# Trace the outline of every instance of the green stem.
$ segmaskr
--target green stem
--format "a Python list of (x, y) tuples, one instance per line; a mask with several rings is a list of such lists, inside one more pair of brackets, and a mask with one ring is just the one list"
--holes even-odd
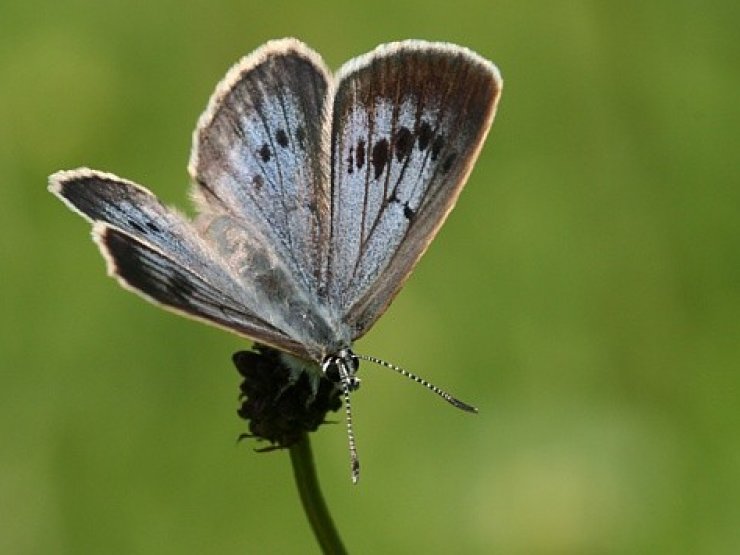
[(315, 536), (324, 554), (337, 555), (342, 555), (346, 552), (322, 495), (318, 481), (308, 434), (304, 433), (302, 439), (290, 447), (290, 455), (295, 479), (299, 492), (303, 507)]

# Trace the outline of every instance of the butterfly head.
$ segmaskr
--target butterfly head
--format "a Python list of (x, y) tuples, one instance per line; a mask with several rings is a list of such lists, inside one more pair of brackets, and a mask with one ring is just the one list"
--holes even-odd
[(360, 385), (360, 379), (356, 375), (359, 368), (359, 359), (350, 348), (343, 348), (336, 353), (328, 355), (323, 359), (322, 368), (325, 376), (334, 383), (341, 386), (350, 392), (358, 389)]

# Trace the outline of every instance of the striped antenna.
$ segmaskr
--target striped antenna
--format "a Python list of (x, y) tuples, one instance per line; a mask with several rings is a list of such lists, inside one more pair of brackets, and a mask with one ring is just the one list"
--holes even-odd
[(473, 413), (477, 413), (478, 409), (457, 399), (445, 391), (434, 385), (422, 378), (398, 366), (372, 356), (354, 353), (358, 358), (386, 367), (406, 377), (411, 379), (432, 391), (458, 409)]
[(349, 444), (351, 467), (351, 475), (353, 484), (357, 484), (359, 480), (360, 465), (355, 443), (355, 439), (352, 424), (352, 418), (350, 400), (350, 391), (346, 381), (342, 381), (346, 416), (347, 431)]
[(345, 409), (348, 440), (349, 444), (351, 471), (351, 476), (353, 484), (357, 484), (359, 480), (360, 463), (356, 448), (354, 432), (353, 431), (350, 395), (351, 391), (356, 390), (359, 386), (359, 381), (354, 374), (356, 367), (349, 367), (346, 361), (347, 356), (355, 357), (350, 350), (337, 356), (327, 357), (322, 366), (324, 374), (327, 375), (329, 368), (334, 365), (337, 369), (339, 374), (337, 384), (341, 386), (343, 393)]

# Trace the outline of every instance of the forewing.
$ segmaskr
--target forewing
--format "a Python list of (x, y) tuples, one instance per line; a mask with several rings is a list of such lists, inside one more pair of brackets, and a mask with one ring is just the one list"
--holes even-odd
[(447, 44), (407, 41), (382, 46), (370, 53), (347, 63), (339, 72), (333, 111), (332, 144), (332, 228), (328, 283), (329, 296), (356, 338), (364, 334), (387, 307), (406, 279), (451, 210), (472, 167), (492, 122), (502, 85), (500, 76), (495, 66), (467, 49)]
[(265, 292), (242, 284), (234, 270), (228, 266), (212, 246), (200, 236), (186, 218), (163, 204), (149, 191), (134, 183), (106, 173), (85, 169), (59, 172), (50, 178), (50, 190), (74, 210), (93, 223), (95, 239), (108, 263), (109, 274), (116, 277), (123, 286), (172, 311), (225, 328), (242, 335), (305, 356), (305, 349), (260, 315), (260, 300)]
[(112, 174), (84, 168), (58, 172), (51, 176), (49, 189), (72, 209), (91, 222), (102, 221), (172, 254), (181, 264), (193, 267), (202, 262), (207, 248), (192, 230), (190, 222), (181, 214), (160, 202), (155, 195), (145, 188), (135, 183)]
[(195, 183), (194, 195), (202, 212), (225, 212), (258, 232), (255, 240), (267, 242), (314, 298), (318, 297), (320, 285), (324, 282), (328, 256), (329, 214), (329, 74), (319, 56), (294, 38), (269, 42), (234, 66), (218, 86), (196, 128), (189, 170)]

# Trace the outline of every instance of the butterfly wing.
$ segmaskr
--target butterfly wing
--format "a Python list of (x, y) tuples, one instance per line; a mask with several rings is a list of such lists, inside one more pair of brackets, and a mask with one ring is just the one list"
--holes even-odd
[(195, 183), (194, 196), (202, 212), (225, 213), (257, 234), (254, 240), (269, 243), (273, 251), (313, 298), (318, 298), (321, 285), (324, 281), (328, 256), (329, 214), (329, 90), (331, 78), (321, 58), (306, 46), (293, 39), (271, 41), (235, 65), (218, 86), (196, 128), (189, 169)]
[(471, 170), (492, 122), (503, 83), (495, 66), (467, 49), (447, 44), (406, 41), (382, 46), (373, 52), (350, 61), (339, 71), (333, 109), (332, 146), (332, 218), (328, 282), (329, 298), (350, 328), (353, 339), (362, 336), (384, 311), (397, 293), (451, 210)]
[(111, 174), (85, 169), (57, 172), (50, 179), (50, 190), (74, 210), (93, 223), (95, 239), (108, 263), (109, 274), (116, 277), (122, 285), (151, 301), (177, 313), (222, 327), (251, 338), (300, 354), (304, 353), (303, 347), (260, 316), (258, 291), (243, 286), (234, 272), (201, 236), (184, 216), (162, 204), (151, 192), (134, 183)]
[[(319, 300), (327, 269), (329, 225), (329, 93), (331, 78), (319, 56), (294, 38), (269, 42), (233, 66), (216, 89), (196, 127), (189, 169), (194, 182), (193, 196), (200, 213), (193, 224), (160, 204), (152, 194), (133, 184), (105, 191), (107, 199), (78, 197), (67, 202), (93, 220), (101, 220), (126, 233), (130, 239), (154, 248), (146, 253), (137, 244), (134, 259), (153, 271), (154, 252), (167, 259), (158, 261), (167, 272), (194, 269), (199, 272), (199, 287), (213, 286), (208, 295), (224, 287), (245, 314), (245, 322), (231, 329), (302, 357), (320, 361), (326, 351), (347, 343), (350, 338), (340, 329), (339, 322)], [(163, 277), (160, 273), (136, 287), (122, 277), (123, 262), (116, 261), (105, 239), (98, 240), (115, 274), (129, 287), (176, 310), (188, 312), (152, 285)], [(210, 311), (198, 317), (223, 325)], [(245, 333), (245, 325), (252, 322), (255, 333)], [(162, 222), (158, 233), (148, 228)], [(265, 340), (268, 331), (275, 335)]]

